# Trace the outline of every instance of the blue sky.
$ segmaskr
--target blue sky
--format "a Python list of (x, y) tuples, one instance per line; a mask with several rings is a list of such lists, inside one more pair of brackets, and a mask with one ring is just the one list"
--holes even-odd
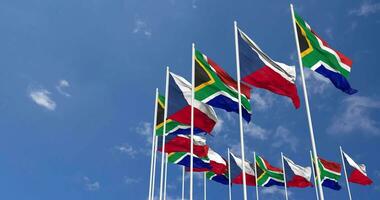
[[(228, 71), (232, 76), (236, 76), (233, 34), (233, 21), (237, 20), (240, 27), (265, 51), (275, 60), (294, 65), (298, 66), (288, 1), (227, 1), (205, 0), (113, 0), (67, 0), (63, 1), (31, 0), (0, 0), (0, 178), (0, 198), (21, 200), (66, 199), (78, 200), (119, 199), (145, 199), (148, 191), (151, 124), (153, 120), (154, 94), (156, 86), (163, 92), (166, 66), (170, 64), (172, 71), (189, 79), (191, 60), (191, 43), (195, 42), (198, 48)], [(334, 88), (328, 81), (306, 70), (308, 88), (318, 150), (321, 157), (329, 160), (340, 161), (339, 144), (356, 160), (366, 164), (369, 176), (375, 181), (371, 187), (351, 186), (354, 199), (374, 199), (380, 196), (380, 162), (377, 153), (380, 136), (380, 109), (378, 56), (380, 13), (380, 2), (367, 0), (347, 1), (324, 1), (308, 0), (293, 2), (298, 13), (333, 47), (341, 51), (354, 61), (349, 81), (360, 93), (348, 96)], [(246, 154), (249, 160), (253, 159), (253, 150), (275, 165), (280, 166), (280, 151), (301, 165), (309, 165), (310, 142), (303, 99), (299, 110), (295, 110), (287, 99), (259, 89), (253, 89), (253, 123), (245, 126)], [(238, 154), (239, 146), (237, 115), (216, 110), (220, 120), (213, 137), (207, 137), (210, 146), (225, 157), (228, 147)], [(180, 167), (170, 164), (168, 180), (168, 196), (172, 199), (180, 198)], [(208, 181), (208, 197), (212, 199), (227, 199), (228, 189), (224, 186)], [(314, 188), (302, 189), (290, 189), (291, 199), (314, 199)], [(263, 199), (284, 199), (282, 188), (270, 188), (259, 192)], [(342, 180), (343, 190), (338, 192), (325, 189), (325, 196), (331, 199), (347, 199), (347, 194)], [(202, 196), (202, 181), (196, 176), (195, 189), (197, 200)], [(242, 186), (233, 186), (233, 199), (241, 199)], [(299, 95), (303, 97), (299, 77), (297, 81)], [(249, 188), (249, 198), (254, 199), (254, 188)]]

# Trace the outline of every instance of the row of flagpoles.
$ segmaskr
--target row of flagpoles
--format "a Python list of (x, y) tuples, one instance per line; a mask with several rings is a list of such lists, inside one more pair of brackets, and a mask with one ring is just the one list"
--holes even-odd
[[(194, 134), (199, 132), (199, 126), (194, 123), (200, 123), (195, 118), (195, 112), (199, 113), (198, 105), (199, 99), (195, 97), (196, 79), (195, 80), (196, 67), (199, 63), (199, 52), (196, 52), (194, 43), (192, 45), (192, 69), (191, 84), (187, 84), (186, 80), (170, 72), (169, 67), (166, 70), (166, 76), (164, 109), (163, 118), (162, 137), (157, 137), (156, 128), (158, 121), (158, 107), (157, 102), (159, 98), (158, 89), (156, 89), (155, 114), (154, 119), (149, 187), (149, 199), (153, 200), (155, 196), (154, 192), (155, 184), (157, 152), (159, 149), (162, 153), (161, 156), (159, 200), (166, 200), (167, 167), (168, 159), (168, 155), (165, 150), (167, 133), (167, 121), (172, 119), (172, 115), (168, 119), (169, 83), (173, 78), (180, 90), (187, 89), (187, 95), (191, 92), (191, 98), (184, 93), (187, 108), (190, 108), (190, 118), (180, 122), (190, 126), (190, 156), (189, 173), (190, 177), (189, 190), (189, 199), (193, 200), (193, 183), (194, 161)], [(297, 18), (292, 5), (290, 5), (293, 23), (294, 35), (296, 43), (305, 104), (312, 149), (311, 154), (312, 160), (319, 162), (316, 144), (314, 136), (312, 118), (310, 111), (307, 91), (303, 68), (304, 64), (303, 58), (306, 56), (313, 56), (312, 48), (322, 48), (326, 54), (330, 54), (340, 60), (337, 67), (333, 66), (325, 60), (316, 60), (319, 62), (313, 64), (307, 63), (307, 67), (321, 74), (330, 79), (333, 84), (339, 89), (348, 94), (353, 94), (357, 91), (352, 89), (345, 78), (349, 72), (351, 67), (350, 62), (347, 63), (348, 58), (342, 58), (342, 54), (337, 55), (333, 49), (331, 49), (311, 30), (309, 25), (300, 18)], [(262, 63), (268, 66), (275, 66), (269, 68), (276, 78), (276, 84), (285, 84), (279, 86), (284, 90), (270, 90), (275, 93), (286, 96), (291, 98), (296, 108), (299, 108), (299, 100), (295, 83), (295, 70), (289, 70), (289, 66), (273, 61), (264, 53), (260, 49), (248, 36), (239, 29), (235, 20), (234, 27), (237, 79), (235, 85), (230, 86), (227, 90), (237, 91), (235, 107), (231, 106), (227, 111), (233, 111), (238, 113), (239, 117), (240, 145), (242, 165), (242, 174), (243, 196), (244, 200), (247, 200), (247, 183), (244, 146), (243, 117), (247, 121), (247, 115), (251, 116), (249, 111), (242, 102), (248, 99), (244, 94), (246, 86), (242, 84), (241, 75), (240, 41), (246, 42), (248, 49), (255, 52)], [(316, 194), (319, 200), (324, 200), (320, 167), (317, 165), (315, 169), (317, 180)], [(230, 153), (228, 149), (228, 174), (229, 187), (231, 187)], [(184, 192), (185, 166), (182, 169), (182, 199), (184, 199)], [(204, 199), (206, 199), (206, 171), (204, 174)], [(254, 154), (254, 172), (257, 176), (256, 156)], [(203, 53), (201, 56), (202, 61), (211, 63)], [(342, 155), (342, 159), (348, 188), (347, 174), (343, 160), (343, 153), (341, 150)], [(206, 125), (200, 129), (207, 132), (213, 130), (204, 130), (210, 128)], [(260, 87), (251, 82), (247, 81), (245, 76), (243, 81), (255, 86)], [(281, 154), (283, 171), (284, 169), (284, 156)], [(256, 187), (256, 200), (259, 198), (258, 191), (258, 187)], [(231, 189), (229, 189), (229, 198), (232, 199)], [(201, 102), (210, 105), (204, 98)], [(287, 188), (286, 181), (284, 181), (285, 189), (287, 195)], [(214, 120), (211, 116), (210, 120), (216, 122), (216, 115)], [(228, 75), (226, 82), (231, 83)], [(160, 141), (162, 147), (157, 147)], [(283, 172), (284, 179), (286, 179), (285, 172)], [(351, 200), (351, 194), (349, 190), (349, 195)], [(309, 31), (305, 33), (305, 28)], [(309, 47), (305, 51), (304, 47)], [(338, 75), (340, 79), (335, 79)], [(180, 116), (181, 120), (183, 120), (183, 116)], [(256, 186), (258, 177), (256, 177)], [(243, 93), (242, 87), (245, 88)], [(266, 89), (265, 86), (260, 86)], [(267, 84), (274, 84), (270, 82)], [(209, 110), (213, 111), (211, 107)], [(214, 105), (210, 106), (219, 107)]]

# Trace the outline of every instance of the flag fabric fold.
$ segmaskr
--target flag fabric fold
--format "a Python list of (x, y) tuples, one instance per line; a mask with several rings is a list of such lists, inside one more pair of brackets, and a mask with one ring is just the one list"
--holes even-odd
[[(187, 135), (176, 135), (170, 134), (172, 135), (167, 135), (165, 139), (165, 152), (167, 153), (180, 152), (186, 152), (190, 153), (191, 149), (190, 150), (191, 144), (191, 137)], [(199, 157), (205, 157), (208, 155), (209, 147), (206, 143), (206, 140), (202, 137), (194, 135), (193, 138), (193, 149), (194, 155), (198, 156)], [(158, 150), (162, 152), (162, 137), (160, 137), (159, 136), (157, 146), (158, 144)]]
[[(201, 52), (197, 50), (195, 52), (195, 98), (211, 106), (222, 109), (228, 112), (232, 112), (239, 113), (238, 89), (236, 81), (216, 63)], [(250, 92), (250, 88), (246, 85), (242, 83), (241, 86), (241, 97), (242, 115), (244, 119), (248, 122), (250, 121), (251, 117)]]
[(280, 186), (284, 186), (284, 177), (283, 170), (279, 168), (271, 166), (266, 160), (261, 157), (257, 155), (256, 156), (255, 160), (256, 158), (257, 178), (257, 184), (260, 186), (266, 187), (270, 187), (275, 185)]
[[(184, 124), (191, 125), (191, 111), (192, 91), (192, 87), (190, 83), (182, 77), (177, 75), (173, 73), (170, 73), (169, 82), (169, 90), (168, 115), (168, 119), (170, 119)], [(211, 133), (217, 121), (217, 117), (213, 108), (195, 99), (194, 100), (194, 127), (198, 128), (208, 133)]]
[(242, 81), (256, 87), (268, 90), (276, 94), (289, 97), (292, 101), (296, 109), (300, 107), (300, 101), (295, 83), (296, 77), (296, 72), (294, 66), (289, 66), (285, 64), (278, 62), (274, 61), (261, 50), (244, 32), (239, 29), (238, 38), (239, 54), (241, 73)]
[[(174, 152), (169, 154), (168, 155), (168, 162), (184, 166), (188, 168), (190, 167), (190, 164), (191, 154), (187, 152)], [(200, 171), (198, 172), (205, 171), (210, 171), (211, 169), (211, 167), (209, 159), (206, 157), (199, 157), (195, 155), (193, 157), (193, 166), (194, 172)]]
[[(190, 134), (191, 128), (191, 126), (174, 121), (170, 119), (166, 119), (166, 135), (171, 134)], [(165, 97), (161, 95), (159, 95), (157, 101), (157, 116), (156, 131), (156, 135), (159, 136), (163, 135), (163, 128), (164, 122), (163, 124), (164, 119), (165, 101)], [(203, 132), (202, 130), (198, 128), (194, 128), (194, 133), (197, 134)]]
[(213, 181), (226, 185), (230, 184), (229, 183), (228, 176), (225, 174), (217, 174), (211, 171), (207, 172), (206, 171), (206, 176), (209, 180), (213, 180)]
[(322, 186), (335, 190), (339, 190), (342, 188), (341, 187), (338, 182), (341, 176), (341, 165), (338, 163), (319, 158), (319, 162), (318, 165), (320, 172), (320, 179), (322, 183)]
[(311, 169), (311, 167), (303, 167), (294, 163), (293, 161), (288, 158), (284, 156), (284, 164), (285, 174), (287, 185), (287, 187), (298, 187), (302, 188), (312, 186), (312, 183), (310, 182), (312, 174)]
[[(232, 153), (230, 153), (230, 155), (232, 159), (230, 159), (230, 165), (231, 182), (235, 184), (243, 184), (243, 160), (237, 157)], [(254, 170), (249, 162), (245, 161), (244, 161), (246, 180), (246, 184), (250, 186), (255, 186), (256, 184), (256, 182)]]
[(364, 164), (359, 165), (347, 154), (344, 152), (343, 151), (343, 155), (346, 168), (347, 171), (346, 172), (348, 177), (348, 181), (352, 183), (354, 183), (362, 185), (369, 185), (373, 183), (373, 182), (368, 176), (366, 172), (366, 168)]
[(358, 91), (352, 88), (349, 83), (347, 79), (351, 71), (352, 61), (347, 57), (338, 51), (331, 48), (327, 42), (322, 39), (311, 29), (310, 25), (305, 22), (299, 15), (295, 13), (295, 17), (296, 29), (298, 37), (298, 42), (303, 65), (303, 66), (308, 68), (322, 75), (327, 78), (333, 83), (335, 87), (346, 93), (350, 95), (354, 94)]

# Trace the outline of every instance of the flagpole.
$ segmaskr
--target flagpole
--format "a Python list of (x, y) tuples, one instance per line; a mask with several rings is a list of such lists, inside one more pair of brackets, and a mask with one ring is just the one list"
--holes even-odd
[(154, 161), (155, 163), (154, 157), (155, 147), (156, 129), (155, 127), (157, 123), (157, 110), (158, 92), (158, 88), (156, 88), (155, 97), (155, 105), (154, 114), (152, 139), (151, 159), (150, 171), (149, 188), (149, 195), (148, 199), (152, 200), (152, 191), (154, 186), (153, 183), (153, 175), (154, 177), (153, 170)]
[(206, 172), (204, 172), (204, 200), (207, 200), (207, 192), (206, 179)]
[(259, 200), (259, 196), (258, 187), (259, 187), (257, 179), (258, 179), (257, 174), (257, 169), (256, 158), (256, 154), (254, 151), (254, 163), (255, 177), (256, 191), (256, 200)]
[(284, 182), (285, 194), (286, 200), (288, 200), (287, 184), (286, 175), (286, 173), (284, 165), (284, 157), (282, 151), (281, 153), (282, 166), (283, 170), (284, 178)]
[[(318, 162), (317, 150), (314, 135), (312, 122), (310, 110), (309, 105), (308, 97), (305, 80), (304, 75), (303, 66), (300, 53), (300, 50), (298, 38), (295, 19), (294, 14), (294, 9), (292, 4), (290, 4), (292, 17), (293, 23), (294, 34), (296, 42), (299, 64), (303, 89), (305, 102), (309, 129), (312, 146), (313, 154), (314, 159)], [(319, 174), (320, 174), (320, 171), (318, 166), (316, 166), (317, 178), (319, 183), (318, 184), (320, 196), (321, 200), (325, 200), (324, 199), (323, 191)]]
[[(241, 83), (240, 76), (240, 62), (239, 55), (238, 40), (238, 36), (237, 23), (238, 22), (234, 21), (235, 45), (236, 60), (237, 76), (238, 90), (239, 110), (239, 121), (240, 133), (241, 153), (243, 164), (245, 161), (244, 143), (243, 124), (242, 114), (241, 99), (241, 86), (240, 81)], [(246, 181), (245, 166), (244, 163), (242, 168), (243, 176), (243, 194), (244, 200), (247, 200), (247, 190)]]
[(154, 149), (154, 157), (153, 170), (152, 185), (152, 189), (151, 200), (155, 199), (154, 198), (155, 188), (155, 183), (156, 171), (157, 155), (157, 147), (158, 149), (157, 144), (158, 138), (157, 135), (154, 139), (155, 146)]
[(182, 200), (184, 200), (185, 186), (184, 188), (185, 182), (185, 166), (183, 166), (182, 169)]
[(160, 191), (159, 200), (163, 200), (163, 190), (164, 172), (165, 156), (165, 144), (166, 128), (166, 124), (168, 105), (169, 82), (169, 68), (167, 65), (166, 72), (166, 77), (165, 96), (165, 104), (164, 115), (163, 134), (162, 145), (161, 164), (161, 168), (160, 187)]
[(232, 183), (231, 176), (230, 159), (230, 150), (228, 147), (228, 171), (229, 187), (229, 200), (232, 200), (232, 193), (231, 188), (232, 190), (231, 185), (232, 184), (231, 181)]
[(344, 159), (343, 155), (343, 151), (341, 145), (340, 148), (341, 157), (343, 165), (345, 177), (347, 188), (349, 196), (349, 200), (352, 200), (352, 198), (349, 184), (348, 179), (346, 168)]
[(166, 200), (167, 194), (166, 196), (167, 186), (167, 176), (168, 160), (168, 155), (169, 154), (165, 153), (165, 158), (166, 156), (165, 161), (165, 171), (164, 186), (163, 199)]
[(190, 192), (190, 200), (193, 200), (193, 150), (194, 152), (193, 145), (194, 126), (194, 103), (195, 93), (194, 95), (195, 89), (194, 91), (195, 83), (195, 60), (194, 62), (195, 56), (195, 45), (196, 44), (192, 43), (192, 90), (191, 109), (191, 135), (190, 154)]
[(318, 188), (317, 184), (318, 184), (316, 179), (315, 172), (313, 158), (312, 153), (310, 150), (310, 155), (312, 170), (313, 174), (314, 186), (316, 194), (317, 200), (319, 200)]

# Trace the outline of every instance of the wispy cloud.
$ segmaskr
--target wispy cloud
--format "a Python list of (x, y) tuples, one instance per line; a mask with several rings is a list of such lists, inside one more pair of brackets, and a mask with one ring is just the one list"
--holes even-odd
[(331, 134), (345, 134), (350, 133), (354, 131), (360, 131), (361, 134), (368, 133), (374, 135), (380, 135), (380, 126), (378, 121), (373, 119), (371, 115), (375, 113), (374, 111), (380, 109), (380, 100), (375, 100), (371, 98), (362, 96), (350, 96), (343, 100), (343, 105), (340, 113), (333, 117), (333, 121), (327, 131)]
[(197, 0), (192, 0), (192, 8), (195, 9), (198, 7), (197, 4)]
[(141, 19), (136, 19), (134, 23), (135, 23), (134, 27), (132, 32), (135, 34), (142, 34), (147, 37), (148, 37), (148, 38), (152, 36), (152, 33), (150, 29), (145, 21)]
[[(307, 85), (308, 91), (309, 91), (313, 94), (323, 94), (329, 86), (330, 82), (330, 80), (329, 80), (318, 73), (308, 69), (305, 69), (304, 72), (305, 78), (307, 81)], [(301, 78), (297, 79), (301, 82)]]
[(70, 87), (70, 85), (68, 81), (66, 80), (60, 80), (57, 86), (56, 87), (57, 91), (62, 95), (68, 97), (72, 96), (71, 95), (63, 90), (65, 90), (65, 89)]
[(152, 123), (146, 122), (142, 122), (135, 128), (135, 132), (141, 135), (146, 138), (146, 139), (149, 145), (150, 144), (152, 143), (152, 136), (153, 132), (152, 127)]
[[(274, 187), (266, 187), (262, 188), (261, 192), (263, 195), (276, 196), (274, 195), (281, 196), (285, 196), (285, 192), (283, 188), (280, 188), (276, 186), (272, 186)], [(292, 194), (288, 189), (288, 196), (291, 196)]]
[(29, 97), (38, 105), (47, 109), (48, 110), (53, 111), (56, 109), (56, 105), (55, 101), (52, 100), (50, 96), (51, 93), (47, 90), (42, 88), (40, 89), (30, 89), (29, 93)]
[(374, 14), (380, 11), (380, 3), (376, 2), (377, 3), (373, 3), (370, 1), (363, 1), (359, 7), (355, 9), (350, 10), (349, 13), (350, 14), (356, 15), (359, 16), (367, 16), (373, 14)]
[(83, 180), (85, 185), (85, 189), (89, 191), (96, 191), (100, 189), (100, 183), (97, 181), (92, 181), (89, 177), (85, 176), (84, 178), (83, 176)]
[(256, 139), (265, 140), (269, 137), (267, 136), (271, 133), (269, 131), (256, 124), (252, 123), (249, 123), (244, 125), (244, 131), (247, 135)]
[(130, 157), (133, 158), (135, 158), (135, 156), (138, 152), (138, 151), (134, 149), (131, 145), (127, 144), (122, 144), (124, 145), (115, 146), (114, 148), (121, 153), (125, 154)]
[(331, 27), (327, 28), (326, 27), (325, 31), (324, 31), (328, 38), (333, 39), (333, 31)]
[(255, 90), (252, 94), (251, 92), (251, 97), (253, 104), (253, 109), (259, 111), (264, 111), (273, 106), (275, 100), (274, 96), (275, 98), (274, 94), (268, 91), (262, 90)]
[(141, 182), (141, 178), (135, 178), (129, 177), (125, 177), (124, 180), (125, 183), (128, 184), (136, 184)]
[(274, 136), (274, 138), (276, 138), (272, 144), (273, 147), (278, 148), (279, 148), (285, 145), (289, 146), (291, 150), (295, 152), (299, 141), (288, 129), (282, 126), (278, 126), (276, 130)]
[(224, 120), (220, 118), (219, 118), (213, 130), (213, 131), (215, 134), (219, 134), (222, 130), (224, 122)]

